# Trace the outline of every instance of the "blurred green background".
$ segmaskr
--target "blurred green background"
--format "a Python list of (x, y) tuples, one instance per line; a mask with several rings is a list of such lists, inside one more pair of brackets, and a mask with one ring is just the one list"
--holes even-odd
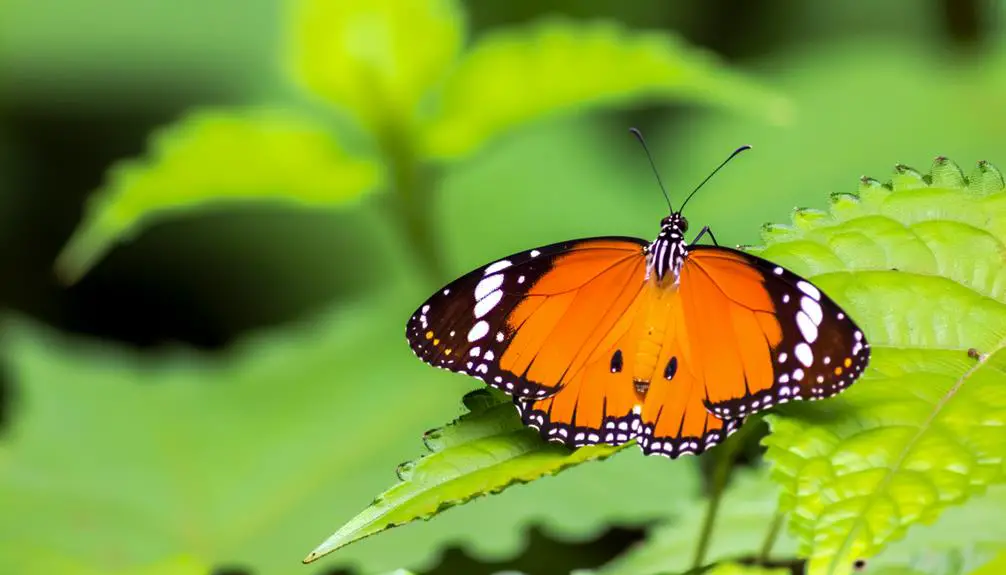
[[(666, 207), (629, 126), (641, 127), (676, 202), (736, 145), (755, 146), (688, 204), (692, 225), (710, 224), (723, 244), (756, 243), (763, 222), (786, 222), (793, 206), (825, 208), (830, 193), (854, 191), (861, 174), (885, 179), (897, 161), (925, 170), (935, 155), (947, 155), (967, 169), (982, 158), (1005, 164), (1006, 45), (1002, 42), (1003, 3), (974, 1), (802, 2), (783, 0), (736, 2), (467, 1), (460, 4), (469, 47), (502, 30), (525, 30), (541, 21), (618, 24), (628, 36), (662, 33), (717, 55), (722, 69), (769, 95), (735, 101), (715, 95), (680, 98), (641, 95), (602, 106), (570, 106), (520, 124), (456, 161), (439, 164), (428, 180), (432, 211), (425, 216), (437, 270), (394, 215), (395, 192), (380, 188), (337, 207), (266, 201), (237, 202), (152, 219), (100, 258), (76, 283), (60, 283), (53, 265), (82, 221), (87, 199), (106, 184), (113, 164), (149, 153), (149, 136), (198, 110), (270, 105), (309, 111), (351, 157), (372, 157), (376, 145), (352, 114), (328, 113), (287, 74), (288, 6), (279, 0), (9, 0), (0, 7), (0, 303), (5, 309), (3, 386), (0, 390), (0, 512), (0, 565), (5, 573), (198, 573), (381, 572), (403, 566), (425, 573), (490, 573), (507, 567), (541, 574), (596, 567), (619, 555), (654, 523), (675, 520), (674, 498), (694, 501), (702, 492), (693, 462), (643, 461), (635, 452), (570, 471), (373, 538), (305, 568), (297, 564), (303, 555), (394, 481), (394, 466), (421, 453), (420, 434), (460, 414), (460, 395), (478, 383), (428, 369), (412, 357), (402, 336), (407, 315), (440, 282), (507, 253), (564, 239), (598, 235), (653, 236)], [(602, 503), (597, 493), (651, 493)], [(570, 66), (596, 73), (573, 54)], [(428, 37), (409, 38), (419, 53)]]

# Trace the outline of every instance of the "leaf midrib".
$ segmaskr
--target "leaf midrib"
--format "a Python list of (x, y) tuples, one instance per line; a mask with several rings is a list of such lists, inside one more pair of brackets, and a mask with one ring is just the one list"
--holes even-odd
[(863, 526), (866, 513), (876, 501), (880, 494), (884, 493), (897, 473), (901, 471), (904, 461), (924, 435), (929, 431), (930, 427), (945, 406), (956, 394), (967, 380), (987, 363), (991, 357), (1006, 347), (1006, 337), (990, 351), (980, 355), (975, 364), (961, 375), (954, 384), (935, 405), (933, 409), (921, 425), (916, 433), (905, 445), (894, 464), (889, 467), (883, 479), (868, 497), (861, 513), (858, 514), (836, 553), (832, 554), (832, 559), (827, 568), (827, 574), (833, 574), (839, 562), (844, 556), (858, 532)]

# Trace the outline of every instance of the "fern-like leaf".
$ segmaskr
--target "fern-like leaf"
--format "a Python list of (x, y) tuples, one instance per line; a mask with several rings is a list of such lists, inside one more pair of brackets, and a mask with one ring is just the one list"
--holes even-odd
[(830, 212), (797, 211), (793, 225), (767, 227), (762, 255), (813, 279), (857, 318), (872, 343), (874, 358), (864, 378), (843, 396), (814, 405), (788, 406), (767, 417), (773, 433), (765, 440), (776, 478), (783, 484), (782, 508), (793, 513), (792, 527), (809, 559), (809, 574), (850, 574), (855, 560), (869, 558), (916, 523), (931, 523), (946, 507), (959, 503), (1002, 479), (1006, 451), (1006, 273), (1006, 199), (1001, 173), (984, 161), (969, 179), (956, 165), (941, 156), (926, 175), (899, 164), (889, 185), (864, 177), (858, 194), (837, 196)]

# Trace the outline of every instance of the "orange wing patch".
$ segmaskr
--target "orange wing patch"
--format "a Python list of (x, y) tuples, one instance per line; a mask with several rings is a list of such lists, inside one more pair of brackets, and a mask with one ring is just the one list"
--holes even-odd
[[(646, 391), (641, 416), (641, 430), (636, 439), (646, 455), (656, 454), (672, 458), (688, 454), (698, 454), (719, 443), (740, 426), (742, 419), (722, 420), (712, 415), (705, 407), (707, 392), (704, 378), (711, 366), (703, 361), (714, 360), (714, 355), (707, 350), (700, 348), (691, 338), (690, 326), (686, 322), (685, 300), (682, 291), (673, 287), (662, 288), (652, 283), (648, 290), (651, 303), (648, 319), (656, 324), (655, 317), (664, 316), (667, 327), (663, 333), (647, 330), (640, 333), (640, 340), (645, 342), (647, 337), (660, 336), (659, 352), (650, 363), (650, 371), (637, 373), (637, 381), (646, 381)], [(719, 320), (731, 320), (729, 315), (724, 318), (714, 318), (710, 326), (717, 327)]]
[[(625, 248), (607, 247), (603, 245), (592, 245), (591, 250), (573, 251), (556, 259), (550, 272), (540, 278), (507, 318), (507, 330), (514, 335), (500, 359), (499, 367), (530, 381), (540, 382), (556, 390), (566, 386), (576, 374), (582, 371), (588, 361), (596, 359), (592, 355), (605, 338), (610, 338), (613, 328), (622, 319), (642, 288), (646, 262), (641, 250), (626, 256)], [(513, 395), (529, 398), (520, 388)]]
[(780, 266), (752, 255), (722, 247), (695, 246), (685, 259), (680, 281), (688, 339), (697, 351), (697, 360), (704, 369), (697, 374), (705, 389), (705, 406), (716, 416), (725, 419), (743, 418), (778, 404), (799, 399), (819, 399), (839, 393), (856, 380), (869, 363), (869, 347), (860, 330), (833, 301), (812, 284)]

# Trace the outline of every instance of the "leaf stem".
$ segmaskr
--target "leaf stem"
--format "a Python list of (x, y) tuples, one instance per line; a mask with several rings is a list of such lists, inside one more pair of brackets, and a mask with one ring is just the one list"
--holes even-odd
[(785, 514), (777, 510), (774, 516), (764, 541), (757, 557), (757, 563), (760, 565), (767, 565), (773, 548), (778, 536), (781, 531), (784, 524)]
[(711, 481), (711, 490), (709, 504), (703, 522), (700, 538), (695, 551), (692, 570), (698, 570), (704, 565), (705, 559), (712, 537), (715, 521), (725, 488), (731, 474), (738, 453), (754, 430), (760, 428), (757, 422), (751, 421), (741, 425), (730, 441), (725, 441), (720, 447), (720, 451), (714, 465)]
[(412, 253), (432, 283), (441, 283), (447, 276), (447, 269), (439, 247), (433, 223), (435, 208), (434, 182), (437, 178), (432, 172), (423, 168), (406, 130), (389, 130), (382, 131), (379, 143), (390, 173), (391, 186), (390, 211), (394, 225), (404, 238), (405, 248)]

